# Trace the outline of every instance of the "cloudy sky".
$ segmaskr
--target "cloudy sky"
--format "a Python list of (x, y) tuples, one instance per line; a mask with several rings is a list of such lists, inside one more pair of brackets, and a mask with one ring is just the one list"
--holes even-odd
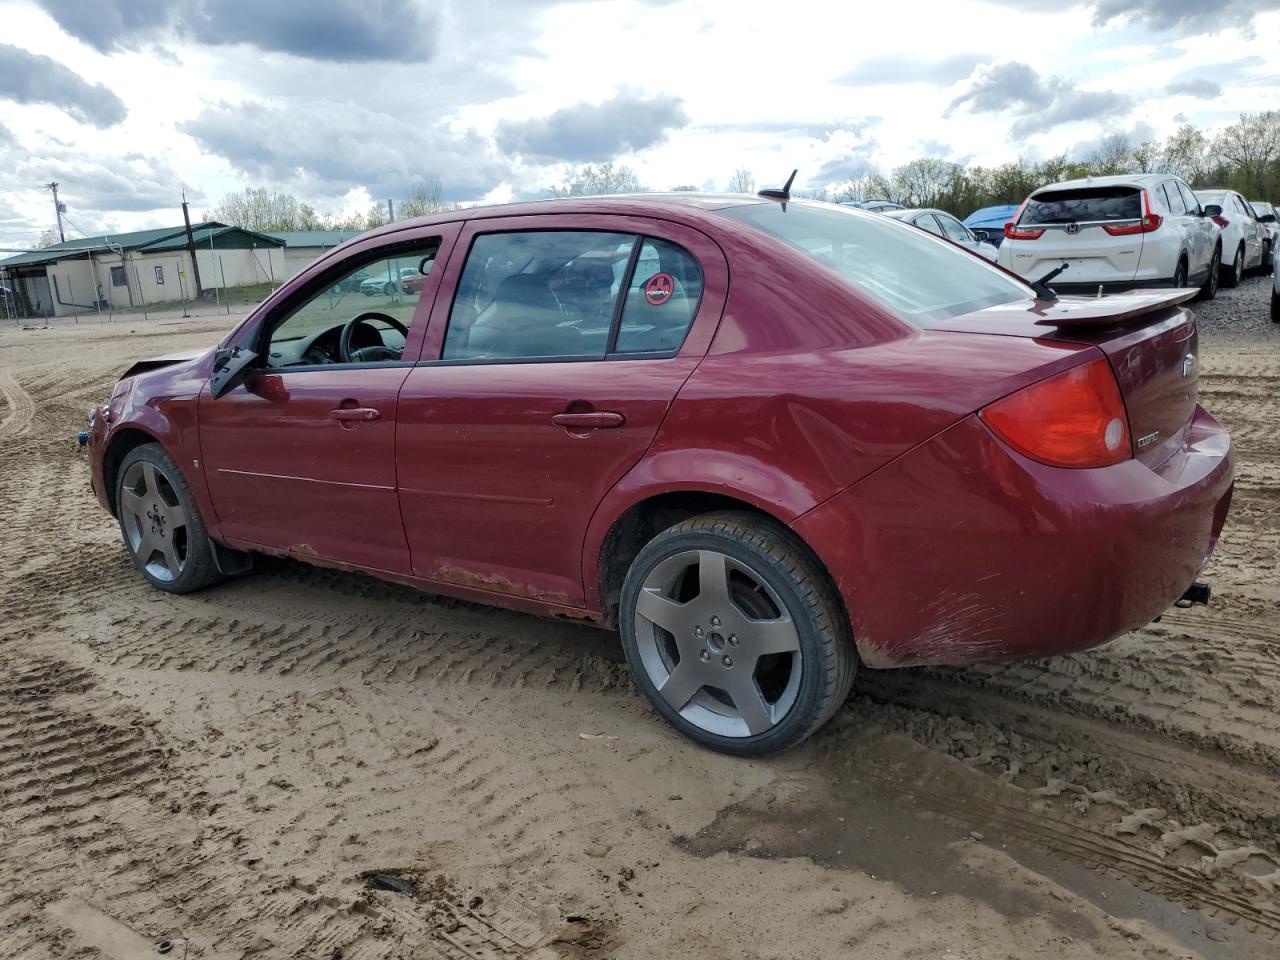
[(796, 165), (802, 187), (834, 186), (873, 165), (886, 169), (920, 155), (983, 163), (1087, 151), (1103, 133), (1125, 132), (1136, 140), (1164, 136), (1186, 120), (1211, 131), (1248, 111), (1280, 106), (1280, 0), (919, 0), (883, 3), (788, 0), (96, 0), (0, 0), (0, 247), (26, 247), (54, 222), (51, 198), (39, 185), (57, 179), (70, 223), (87, 233), (178, 223), (183, 188), (199, 213), (227, 192), (254, 185), (283, 189), (327, 212), (362, 210), (376, 199), (404, 196), (418, 182), (437, 176), (450, 199), (470, 202), (540, 196), (574, 165), (615, 160), (632, 166), (647, 187), (724, 189), (736, 167), (747, 167), (761, 183), (781, 180)]

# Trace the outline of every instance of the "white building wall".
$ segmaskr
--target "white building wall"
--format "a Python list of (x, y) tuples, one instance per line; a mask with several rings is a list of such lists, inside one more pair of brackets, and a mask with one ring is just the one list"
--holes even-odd
[(288, 247), (284, 249), (284, 261), (285, 279), (292, 278), (333, 247), (317, 247)]

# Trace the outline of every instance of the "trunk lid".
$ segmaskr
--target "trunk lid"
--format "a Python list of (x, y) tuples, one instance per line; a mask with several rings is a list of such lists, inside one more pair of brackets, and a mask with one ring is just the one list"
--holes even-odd
[(1143, 215), (1141, 189), (1137, 187), (1109, 186), (1060, 189), (1041, 192), (1030, 197), (1016, 222), (1018, 228), (1030, 231), (1043, 230), (1037, 239), (1013, 240), (1010, 252), (1012, 270), (1033, 281), (1066, 262), (1070, 268), (1059, 278), (1064, 283), (1114, 282), (1134, 279), (1139, 265), (1144, 237), (1142, 233), (1114, 236), (1104, 228), (1138, 223)]
[(969, 313), (935, 325), (933, 329), (1072, 342), (1097, 347), (1107, 358), (1121, 390), (1129, 420), (1135, 459), (1149, 466), (1158, 466), (1181, 446), (1197, 405), (1198, 363), (1198, 338), (1194, 314), (1184, 305), (1197, 291), (1181, 289), (1138, 292), (1095, 298), (1061, 296), (1057, 301), (1016, 301)]

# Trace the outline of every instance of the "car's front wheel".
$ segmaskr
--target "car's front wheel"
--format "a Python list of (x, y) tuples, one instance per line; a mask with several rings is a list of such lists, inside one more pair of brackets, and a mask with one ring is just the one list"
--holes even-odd
[(643, 548), (632, 563), (623, 586), (619, 615), (625, 652), (636, 682), (658, 712), (684, 735), (717, 751), (740, 756), (762, 756), (795, 746), (817, 730), (841, 706), (851, 687), (857, 659), (847, 620), (830, 580), (805, 547), (777, 522), (748, 513), (725, 512), (694, 517), (661, 532)]
[(158, 443), (137, 446), (125, 456), (119, 468), (116, 496), (117, 514), (125, 546), (136, 567), (153, 586), (170, 593), (188, 593), (210, 585), (220, 579), (205, 526), (186, 482), (176, 464)]

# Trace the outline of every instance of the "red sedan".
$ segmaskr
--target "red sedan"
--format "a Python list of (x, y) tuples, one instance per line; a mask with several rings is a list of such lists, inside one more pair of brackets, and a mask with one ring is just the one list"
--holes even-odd
[[(854, 669), (1036, 657), (1086, 649), (1150, 621), (1189, 591), (1215, 545), (1231, 500), (1232, 470), (1228, 433), (1197, 404), (1197, 329), (1183, 290), (1061, 300), (925, 232), (877, 215), (825, 204), (685, 194), (569, 200), (466, 210), (388, 226), (334, 249), (260, 305), (212, 351), (137, 363), (90, 418), (92, 484), (143, 576), (162, 591), (189, 592), (248, 569), (255, 552), (294, 557), (471, 599), (618, 627), (639, 688), (682, 733), (723, 752), (755, 756), (798, 744), (832, 715), (850, 690)], [(424, 277), (419, 293), (356, 315), (329, 292), (344, 276), (404, 269)]]

